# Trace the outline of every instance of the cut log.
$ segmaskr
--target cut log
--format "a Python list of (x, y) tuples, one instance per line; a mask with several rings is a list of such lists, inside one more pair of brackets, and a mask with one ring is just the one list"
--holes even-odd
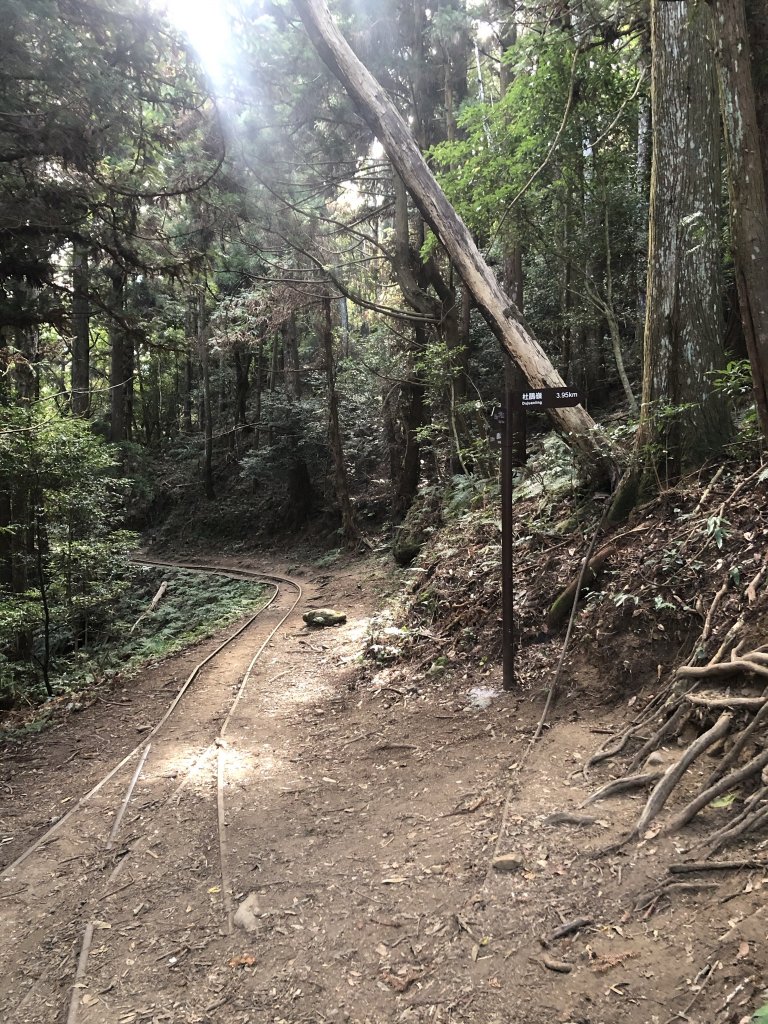
[[(524, 324), (520, 313), (506, 294), (482, 256), (469, 231), (446, 197), (424, 159), (408, 127), (384, 89), (358, 59), (334, 22), (325, 0), (294, 0), (294, 5), (316, 50), (356, 103), (361, 115), (383, 146), (393, 166), (403, 180), (420, 212), (440, 240), (489, 325), (505, 350), (520, 369), (531, 388), (563, 388), (565, 384), (540, 345)], [(582, 406), (550, 410), (551, 420), (569, 446), (584, 458), (591, 470), (615, 484), (619, 478), (618, 466), (601, 438), (594, 422)]]

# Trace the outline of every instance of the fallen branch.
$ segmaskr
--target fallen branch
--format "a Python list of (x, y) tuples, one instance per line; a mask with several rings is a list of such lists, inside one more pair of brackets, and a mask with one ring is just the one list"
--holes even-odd
[(148, 608), (142, 613), (128, 632), (133, 633), (143, 619), (145, 618), (154, 611), (162, 599), (168, 589), (168, 585), (167, 581), (163, 581), (160, 586)]

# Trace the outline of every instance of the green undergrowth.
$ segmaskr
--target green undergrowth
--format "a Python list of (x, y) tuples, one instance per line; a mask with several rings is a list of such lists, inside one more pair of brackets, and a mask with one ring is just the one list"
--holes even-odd
[[(77, 704), (79, 696), (90, 687), (135, 673), (148, 663), (175, 653), (254, 612), (264, 604), (270, 592), (269, 588), (255, 582), (184, 570), (169, 570), (154, 566), (132, 565), (125, 587), (111, 604), (107, 615), (84, 634), (78, 649), (59, 650), (53, 659), (51, 680), (54, 697), (42, 707), (45, 695), (41, 684), (32, 678), (9, 680), (6, 684), (6, 711), (0, 710), (0, 736), (10, 737), (21, 728), (24, 732), (38, 731), (49, 723), (57, 705)], [(167, 589), (154, 611), (146, 612), (163, 582), (167, 583)]]

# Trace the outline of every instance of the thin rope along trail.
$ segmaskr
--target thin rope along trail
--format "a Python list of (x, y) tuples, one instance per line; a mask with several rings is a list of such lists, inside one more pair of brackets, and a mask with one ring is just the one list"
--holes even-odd
[[(85, 794), (77, 802), (73, 808), (18, 856), (2, 873), (8, 880), (13, 873), (17, 881), (19, 870), (29, 858), (44, 846), (124, 768), (138, 755), (139, 759), (125, 793), (118, 805), (115, 819), (106, 848), (112, 847), (152, 746), (152, 741), (171, 718), (185, 695), (203, 670), (275, 604), (283, 587), (291, 587), (296, 595), (263, 640), (252, 657), (232, 699), (213, 746), (219, 746), (219, 761), (217, 767), (217, 822), (219, 837), (220, 875), (222, 882), (222, 909), (228, 932), (232, 929), (233, 910), (227, 865), (228, 853), (226, 841), (224, 801), (226, 763), (224, 759), (223, 737), (240, 702), (258, 661), (278, 631), (292, 614), (303, 596), (303, 588), (294, 580), (280, 575), (241, 568), (231, 569), (217, 565), (181, 563), (142, 559), (140, 563), (207, 573), (233, 578), (243, 578), (266, 583), (274, 589), (271, 597), (233, 633), (195, 666), (162, 716), (146, 737)], [(77, 972), (70, 994), (67, 1024), (76, 1024), (79, 1014), (80, 990), (86, 974), (94, 923), (90, 920), (85, 929), (77, 964)], [(107, 879), (107, 889), (125, 866), (131, 854), (143, 846), (141, 837), (121, 859)], [(36, 984), (27, 996), (33, 995)]]

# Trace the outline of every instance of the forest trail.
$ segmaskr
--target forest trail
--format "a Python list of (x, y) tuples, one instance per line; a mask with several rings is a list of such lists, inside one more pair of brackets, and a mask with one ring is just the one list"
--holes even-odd
[[(0, 875), (0, 1005), (7, 1020), (23, 1024), (298, 1024), (411, 1022), (637, 1024), (746, 1021), (768, 962), (762, 868), (685, 876), (685, 888), (658, 889), (670, 861), (683, 859), (674, 841), (654, 838), (607, 856), (603, 852), (637, 819), (639, 795), (578, 810), (606, 773), (587, 781), (577, 772), (620, 715), (590, 710), (588, 693), (564, 697), (557, 721), (521, 767), (540, 709), (540, 694), (506, 695), (478, 674), (390, 687), (385, 673), (357, 688), (355, 663), (387, 583), (380, 565), (370, 560), (333, 569), (293, 571), (305, 586), (304, 597), (267, 646), (237, 706), (223, 744), (211, 744), (225, 707), (265, 632), (248, 630), (183, 700), (151, 770), (141, 774), (113, 850), (104, 847), (125, 783), (111, 794), (112, 806), (94, 804), (79, 833), (62, 832), (14, 872)], [(98, 779), (159, 719), (182, 678), (214, 642), (152, 668), (68, 721), (66, 728), (42, 734), (2, 763), (2, 816), (14, 839), (2, 847), (6, 864)], [(310, 632), (300, 614), (323, 605), (337, 606), (349, 616), (345, 626)], [(222, 892), (217, 804), (218, 762), (223, 765), (225, 879)], [(253, 931), (228, 926), (229, 896), (233, 909), (248, 901)], [(91, 951), (70, 1001), (87, 923), (92, 925)], [(494, 853), (517, 855), (511, 873), (491, 870)], [(547, 818), (557, 812), (595, 816), (588, 826)], [(555, 932), (579, 919), (588, 921), (558, 938)], [(190, 763), (198, 768), (180, 790)]]

